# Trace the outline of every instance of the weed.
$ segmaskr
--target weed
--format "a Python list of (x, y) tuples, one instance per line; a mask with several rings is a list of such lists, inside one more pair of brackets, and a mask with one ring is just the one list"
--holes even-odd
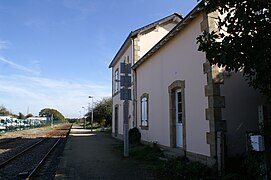
[(173, 158), (164, 163), (164, 164), (157, 172), (159, 177), (163, 178), (164, 179), (198, 179), (205, 178), (211, 175), (211, 169), (204, 165), (198, 162), (190, 162), (187, 158), (183, 157), (179, 157), (177, 158)]

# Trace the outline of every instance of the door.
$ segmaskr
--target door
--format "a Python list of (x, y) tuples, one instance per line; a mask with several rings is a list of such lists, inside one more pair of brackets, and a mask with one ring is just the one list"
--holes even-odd
[(183, 113), (182, 108), (183, 110), (182, 105), (183, 107), (182, 98), (182, 94), (181, 90), (177, 90), (175, 93), (176, 113), (175, 111), (176, 115), (176, 147), (183, 147), (183, 118), (182, 120), (183, 116)]
[(115, 130), (115, 137), (117, 137), (118, 133), (118, 106), (115, 106), (114, 112), (115, 116), (115, 126), (114, 124)]

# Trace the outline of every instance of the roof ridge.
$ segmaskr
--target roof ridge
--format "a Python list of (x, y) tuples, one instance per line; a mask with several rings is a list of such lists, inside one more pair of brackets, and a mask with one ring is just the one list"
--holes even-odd
[(181, 14), (174, 12), (176, 13), (172, 13), (172, 14), (165, 17), (161, 19), (149, 24), (142, 27), (133, 31), (131, 31), (123, 43), (113, 59), (110, 64), (109, 67), (110, 68), (112, 67), (116, 59), (119, 55), (120, 54), (121, 54), (122, 49), (127, 46), (128, 40), (136, 35), (140, 32), (142, 32), (142, 30), (147, 30), (153, 27), (154, 27), (154, 25), (158, 24), (163, 21), (166, 22), (166, 21), (176, 17), (180, 18), (180, 22), (182, 21), (183, 17), (182, 18)]
[(150, 28), (154, 26), (156, 24), (158, 24), (162, 21), (166, 21), (168, 19), (174, 18), (176, 16), (180, 18), (181, 21), (183, 19), (182, 15), (176, 12), (174, 13), (173, 13), (165, 17), (155, 21), (146, 25), (141, 27), (142, 28), (135, 29), (137, 30), (132, 31), (132, 34), (131, 35), (133, 36), (137, 34), (139, 34), (137, 33), (144, 29), (150, 29), (147, 27), (151, 27)]

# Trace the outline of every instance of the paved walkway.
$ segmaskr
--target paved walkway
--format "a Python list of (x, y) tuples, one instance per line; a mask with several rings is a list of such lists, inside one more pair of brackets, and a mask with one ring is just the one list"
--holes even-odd
[(114, 147), (119, 144), (121, 144), (121, 142), (113, 138), (107, 133), (95, 132), (91, 133), (90, 130), (84, 129), (80, 126), (74, 125), (72, 129), (68, 140), (66, 145), (62, 156), (60, 162), (55, 178), (57, 180), (61, 180), (66, 179), (70, 180), (83, 179), (105, 179), (103, 180), (112, 179), (141, 179), (154, 179), (143, 167), (136, 163), (128, 159), (123, 157), (114, 151)]

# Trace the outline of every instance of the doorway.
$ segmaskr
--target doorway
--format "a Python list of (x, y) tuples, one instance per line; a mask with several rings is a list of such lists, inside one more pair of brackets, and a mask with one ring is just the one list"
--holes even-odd
[(116, 138), (118, 134), (118, 108), (119, 110), (118, 105), (116, 105), (114, 109), (115, 118), (114, 119), (114, 124), (115, 134), (114, 134)]
[(183, 147), (183, 116), (182, 105), (183, 107), (182, 100), (182, 93), (181, 89), (177, 90), (176, 89), (175, 96), (175, 103), (176, 111), (175, 109), (176, 116), (175, 114), (176, 124), (176, 147)]
[(183, 80), (177, 80), (168, 86), (169, 98), (169, 104), (170, 126), (170, 147), (177, 148), (175, 147), (180, 148), (186, 151), (186, 130), (185, 125), (186, 127), (185, 121), (186, 123), (185, 110), (185, 81)]

